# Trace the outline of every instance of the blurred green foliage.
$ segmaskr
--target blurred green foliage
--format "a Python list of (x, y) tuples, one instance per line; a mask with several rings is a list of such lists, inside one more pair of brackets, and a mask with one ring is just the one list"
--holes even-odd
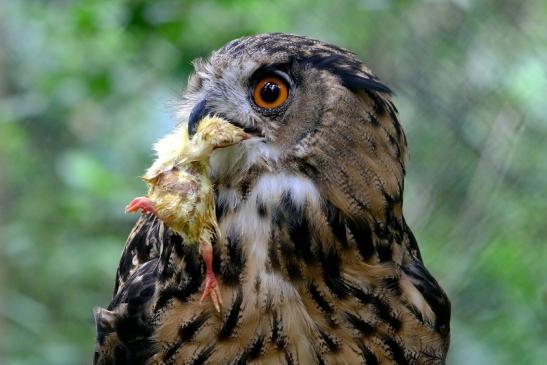
[(547, 91), (547, 2), (500, 0), (407, 1), (369, 0), (353, 1), (302, 0), (287, 2), (258, 0), (52, 1), (0, 1), (0, 364), (90, 364), (94, 340), (91, 307), (108, 303), (119, 255), (135, 217), (123, 215), (123, 205), (146, 188), (138, 178), (152, 158), (151, 143), (175, 125), (173, 111), (191, 68), (190, 60), (206, 56), (214, 49), (241, 35), (270, 31), (282, 31), (312, 36), (354, 50), (397, 92), (395, 100), (406, 127), (411, 152), (406, 189), (405, 212), (421, 246), (425, 262), (446, 289), (453, 302), (453, 338), (449, 364), (544, 364), (547, 357), (547, 166), (547, 125), (545, 96)]

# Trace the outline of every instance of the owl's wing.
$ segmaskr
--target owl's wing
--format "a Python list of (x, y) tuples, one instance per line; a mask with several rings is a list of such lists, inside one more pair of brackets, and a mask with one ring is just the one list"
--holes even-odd
[(137, 222), (128, 237), (121, 256), (117, 271), (115, 284), (113, 294), (115, 296), (123, 285), (133, 273), (137, 271), (143, 264), (153, 259), (158, 258), (163, 248), (170, 240), (171, 232), (158, 218), (151, 214), (143, 214)]
[[(93, 365), (128, 364), (144, 364), (151, 355), (152, 348), (148, 342), (153, 328), (153, 311), (167, 301), (160, 295), (157, 299), (154, 295), (158, 290), (165, 291), (163, 287), (171, 284), (162, 279), (176, 271), (177, 277), (188, 284), (181, 292), (196, 292), (202, 280), (202, 269), (196, 250), (190, 251), (183, 243), (180, 237), (167, 228), (162, 221), (152, 214), (143, 214), (133, 228), (126, 241), (118, 267), (112, 302), (105, 308), (94, 308), (94, 314), (96, 325), (96, 341)], [(173, 261), (180, 262), (184, 256), (186, 262), (175, 269), (172, 265)], [(173, 260), (173, 256), (177, 256), (177, 260)], [(178, 297), (184, 298), (183, 294)]]
[(95, 308), (94, 313), (96, 328), (96, 340), (93, 364), (98, 365), (127, 364), (144, 364), (147, 358), (151, 356), (147, 340), (151, 332), (150, 317), (148, 308), (153, 295), (157, 277), (158, 257), (140, 265), (127, 279), (122, 285), (118, 286), (118, 290), (108, 308)]
[(95, 308), (94, 313), (97, 333), (94, 360), (94, 365), (129, 364), (144, 364), (152, 354), (153, 347), (149, 342), (154, 326), (154, 314), (166, 306), (172, 297), (184, 302), (192, 295), (197, 293), (204, 278), (204, 266), (195, 245), (185, 245), (180, 237), (167, 228), (159, 219), (152, 215), (146, 214), (141, 216), (129, 236), (125, 245), (117, 272), (116, 282), (112, 301), (107, 308)]

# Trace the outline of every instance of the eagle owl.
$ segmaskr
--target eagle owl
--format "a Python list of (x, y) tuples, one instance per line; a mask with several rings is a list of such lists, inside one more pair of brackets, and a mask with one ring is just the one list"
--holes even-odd
[(181, 127), (193, 131), (205, 115), (217, 115), (242, 128), (253, 137), (240, 144), (215, 151), (210, 158), (211, 178), (215, 186), (215, 202), (221, 237), (214, 242), (214, 272), (219, 280), (224, 306), (219, 314), (209, 302), (199, 302), (205, 271), (198, 252), (151, 215), (142, 215), (128, 238), (118, 268), (113, 299), (108, 308), (95, 310), (97, 331), (95, 364), (444, 364), (449, 343), (450, 303), (441, 287), (424, 266), (414, 236), (405, 221), (402, 210), (406, 147), (406, 141), (387, 87), (349, 51), (306, 37), (277, 33), (245, 37), (232, 41), (205, 60), (198, 60), (178, 111)]

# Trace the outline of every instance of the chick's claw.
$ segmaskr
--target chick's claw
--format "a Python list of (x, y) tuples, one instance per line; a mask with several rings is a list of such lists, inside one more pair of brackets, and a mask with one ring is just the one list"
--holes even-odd
[(156, 215), (156, 210), (152, 202), (149, 198), (145, 197), (138, 197), (134, 199), (126, 206), (125, 211), (127, 213), (135, 213), (139, 211), (139, 208), (144, 213), (151, 213), (155, 215)]
[(213, 272), (208, 272), (206, 275), (204, 291), (200, 299), (200, 301), (206, 300), (205, 299), (210, 296), (214, 306), (217, 311), (220, 312), (220, 308), (223, 304), (221, 294), (219, 289), (218, 282)]

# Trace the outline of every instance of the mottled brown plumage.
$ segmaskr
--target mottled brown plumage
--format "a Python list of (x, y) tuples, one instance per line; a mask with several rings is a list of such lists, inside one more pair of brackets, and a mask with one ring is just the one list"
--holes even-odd
[[(258, 137), (213, 154), (211, 158), (211, 177), (216, 186), (216, 210), (222, 237), (214, 243), (216, 263), (214, 269), (221, 282), (224, 307), (220, 314), (198, 300), (205, 267), (193, 251), (157, 219), (143, 215), (130, 235), (120, 261), (113, 299), (107, 311), (97, 311), (96, 364), (177, 364), (444, 364), (449, 341), (450, 305), (446, 295), (422, 263), (417, 244), (403, 217), (402, 205), (406, 149), (406, 140), (388, 89), (349, 51), (308, 38), (276, 33), (236, 39), (212, 55), (207, 61), (198, 61), (180, 109), (180, 119), (194, 121), (206, 113), (217, 114)], [(267, 111), (253, 99), (252, 89), (266, 75), (282, 78), (290, 92), (283, 105)]]

